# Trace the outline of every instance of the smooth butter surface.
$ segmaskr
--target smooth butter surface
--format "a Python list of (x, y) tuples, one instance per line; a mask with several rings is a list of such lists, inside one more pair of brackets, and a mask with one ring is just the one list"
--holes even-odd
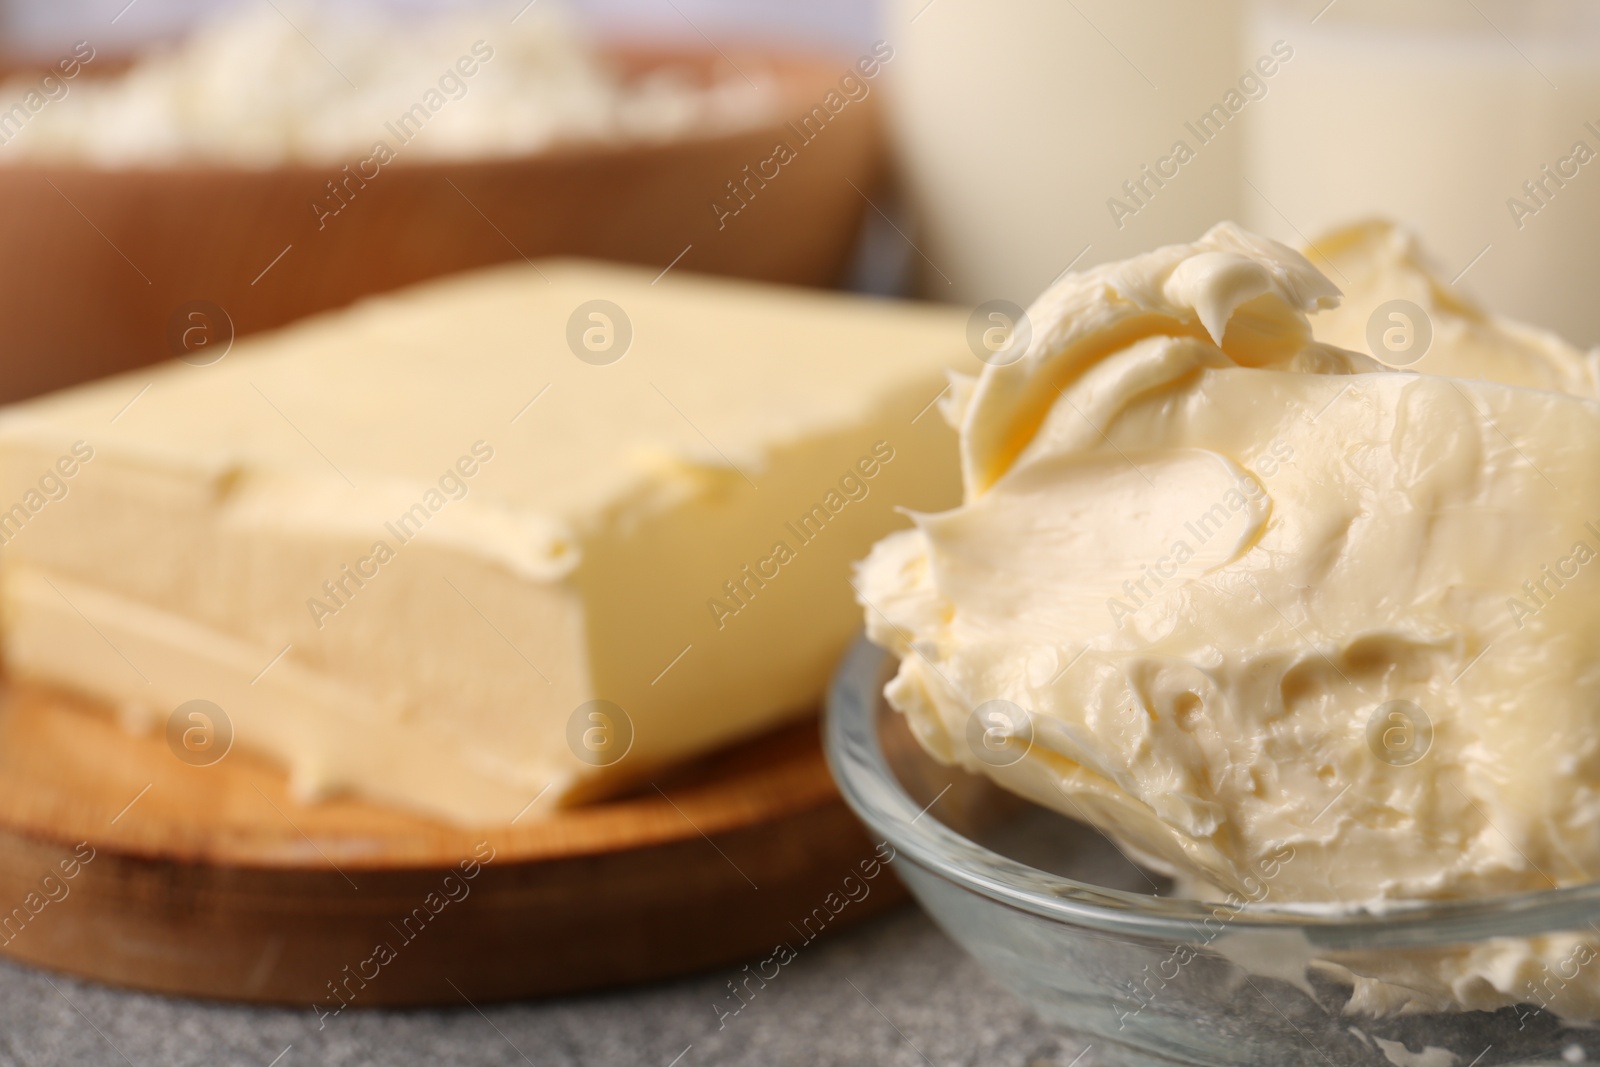
[[(857, 618), (849, 602), (848, 563), (900, 520), (893, 506), (941, 507), (957, 499), (953, 434), (925, 409), (965, 350), (963, 313), (844, 297), (570, 262), (543, 262), (448, 279), (244, 342), (214, 366), (166, 365), (14, 406), (0, 415), (0, 508), (22, 505), (1, 521), (7, 668), (89, 691), (161, 724), (178, 704), (199, 697), (223, 707), (243, 743), (278, 757), (306, 796), (343, 789), (464, 822), (493, 822), (646, 773), (809, 709)], [(569, 345), (569, 318), (593, 299), (619, 306), (633, 334), (624, 356), (605, 366), (583, 361)], [(568, 741), (574, 711), (597, 698), (623, 709), (609, 748), (586, 713)], [(91, 456), (66, 477), (55, 464), (78, 443)], [(579, 314), (574, 335), (598, 328), (608, 325)]]

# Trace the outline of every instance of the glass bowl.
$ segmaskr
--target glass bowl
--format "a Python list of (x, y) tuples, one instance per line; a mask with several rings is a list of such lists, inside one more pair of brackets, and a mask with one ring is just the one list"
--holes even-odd
[[(1094, 829), (1011, 795), (979, 776), (939, 764), (925, 754), (880, 693), (895, 664), (888, 654), (859, 637), (844, 659), (830, 688), (824, 730), (828, 758), (843, 795), (874, 835), (895, 848), (894, 867), (923, 907), (950, 936), (1051, 1023), (1089, 1047), (1080, 1067), (1283, 1067), (1302, 1064), (1324, 1067), (1473, 1067), (1600, 1062), (1600, 1028), (1574, 1019), (1579, 981), (1600, 982), (1600, 883), (1512, 896), (1443, 902), (1404, 902), (1373, 911), (1172, 898), (1170, 881), (1135, 865)], [(1580, 946), (1558, 965), (1525, 964), (1510, 987), (1528, 990), (1524, 1003), (1487, 1010), (1368, 1011), (1350, 1006), (1355, 982), (1437, 971), (1441, 961), (1524, 946), (1530, 938)]]

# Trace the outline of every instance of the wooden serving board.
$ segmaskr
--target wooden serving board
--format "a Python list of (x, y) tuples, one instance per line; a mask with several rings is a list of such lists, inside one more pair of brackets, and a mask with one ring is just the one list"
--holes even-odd
[[(778, 942), (800, 943), (799, 925), (818, 908), (834, 930), (904, 900), (902, 889), (839, 797), (824, 764), (816, 723), (808, 721), (707, 759), (624, 798), (501, 826), (461, 829), (349, 799), (297, 805), (277, 769), (238, 750), (203, 768), (176, 759), (164, 737), (127, 734), (106, 711), (68, 694), (27, 685), (0, 684), (0, 952), (14, 959), (110, 983), (169, 993), (336, 1008), (511, 999), (645, 981), (768, 955)], [(876, 873), (865, 895), (830, 914), (848, 875), (863, 883), (863, 862)]]

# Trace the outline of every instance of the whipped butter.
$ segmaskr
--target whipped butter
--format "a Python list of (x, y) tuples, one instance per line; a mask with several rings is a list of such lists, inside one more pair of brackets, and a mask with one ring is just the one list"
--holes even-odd
[[(1221, 223), (1199, 240), (1061, 278), (1031, 306), (1027, 349), (955, 384), (945, 412), (959, 429), (964, 501), (880, 542), (857, 574), (870, 636), (902, 657), (886, 695), (930, 753), (1106, 831), (1130, 852), (1191, 886), (1260, 899), (1265, 868), (1268, 903), (1363, 902), (1507, 893), (1583, 883), (1600, 874), (1600, 423), (1595, 355), (1483, 312), (1431, 273), (1406, 235), (1374, 222), (1317, 241), (1327, 273), (1287, 247)], [(1574, 947), (1558, 937), (1408, 963), (1403, 975), (1371, 962), (1356, 997), (1367, 1008), (1515, 1003), (1540, 962), (1564, 959)], [(1408, 327), (1379, 306), (1398, 298), (1428, 321), (1428, 350), (1402, 369), (1363, 353), (1375, 310), (1384, 329)], [(975, 708), (1020, 710), (973, 727)]]
[(858, 620), (847, 584), (850, 562), (903, 520), (894, 505), (940, 508), (958, 500), (954, 434), (926, 408), (945, 383), (944, 366), (966, 355), (963, 312), (624, 268), (545, 260), (445, 279), (244, 341), (209, 367), (172, 362), (0, 410), (0, 590), (7, 671), (82, 691), (155, 726), (191, 699), (214, 702), (231, 720), (237, 745), (278, 761), (303, 799), (344, 792), (463, 823), (498, 823), (603, 792), (811, 711)]

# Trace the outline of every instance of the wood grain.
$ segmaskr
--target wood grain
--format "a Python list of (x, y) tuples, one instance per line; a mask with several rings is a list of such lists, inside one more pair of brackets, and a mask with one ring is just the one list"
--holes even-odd
[[(821, 755), (815, 722), (803, 723), (700, 762), (629, 797), (510, 825), (460, 829), (348, 799), (307, 806), (290, 799), (282, 773), (238, 750), (208, 768), (186, 765), (168, 751), (165, 737), (128, 735), (104, 709), (55, 690), (9, 684), (0, 695), (0, 954), (102, 981), (168, 993), (332, 1008), (474, 1002), (560, 993), (649, 980), (768, 955), (775, 945), (847, 925), (903, 900), (903, 891), (836, 793)], [(867, 893), (840, 907), (848, 875)]]

